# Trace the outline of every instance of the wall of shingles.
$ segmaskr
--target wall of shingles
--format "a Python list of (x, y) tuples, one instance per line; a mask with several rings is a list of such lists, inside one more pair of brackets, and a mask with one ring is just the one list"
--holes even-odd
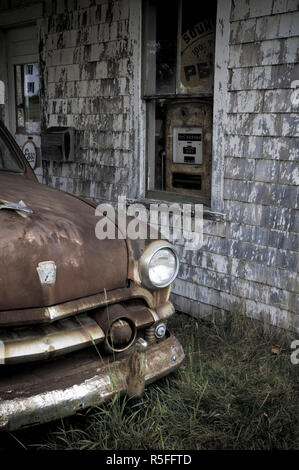
[(285, 326), (294, 326), (299, 330), (299, 278), (298, 274), (299, 222), (298, 207), (299, 203), (299, 126), (298, 103), (294, 98), (294, 81), (299, 79), (299, 2), (291, 0), (235, 0), (232, 4), (230, 30), (228, 97), (227, 121), (225, 126), (224, 203), (225, 222), (204, 222), (204, 246), (197, 252), (187, 251), (180, 247), (182, 263), (178, 279), (175, 283), (173, 299), (177, 308), (197, 315), (230, 310), (233, 306), (253, 317), (269, 316), (273, 323)]
[(68, 126), (77, 128), (79, 143), (79, 150), (74, 163), (61, 163), (44, 161), (39, 176), (40, 181), (66, 191), (97, 200), (117, 200), (118, 195), (129, 195), (133, 197), (137, 195), (139, 174), (137, 133), (134, 108), (136, 102), (135, 73), (137, 69), (134, 64), (139, 56), (139, 48), (137, 44), (139, 31), (138, 22), (134, 23), (134, 13), (131, 6), (132, 2), (100, 0), (70, 0), (66, 1), (46, 1), (44, 18), (38, 21), (40, 44), (40, 61), (42, 82), (42, 128), (57, 126)]

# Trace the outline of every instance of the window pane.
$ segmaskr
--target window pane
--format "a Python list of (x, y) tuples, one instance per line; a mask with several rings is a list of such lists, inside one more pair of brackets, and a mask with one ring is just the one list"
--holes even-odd
[(213, 107), (211, 99), (200, 100), (174, 100), (170, 98), (150, 100), (147, 108), (148, 112), (147, 119), (148, 124), (147, 129), (148, 151), (149, 159), (148, 190), (153, 191), (165, 191), (193, 196), (200, 196), (207, 204), (210, 197), (210, 173), (212, 153), (212, 113)]
[(38, 64), (33, 64), (15, 65), (15, 84), (16, 88), (15, 92), (16, 100), (16, 113), (17, 127), (18, 131), (22, 131), (28, 133), (36, 133), (40, 132), (40, 110), (39, 87), (39, 75)]
[(24, 91), (25, 113), (25, 128), (28, 133), (40, 131), (40, 113), (39, 90), (39, 75), (38, 64), (26, 64), (24, 67)]
[(186, 197), (197, 198), (208, 205), (210, 200), (212, 145), (212, 125), (215, 39), (217, 0), (211, 0), (205, 3), (188, 0), (180, 0), (173, 2), (158, 0), (145, 0), (144, 21), (144, 83), (147, 111), (148, 190), (152, 193), (158, 195), (164, 191), (172, 198)]
[(146, 95), (163, 94), (174, 94), (176, 89), (176, 71), (177, 49), (178, 13), (177, 0), (148, 0), (145, 4), (145, 42), (145, 76), (144, 91)]
[(203, 8), (201, 2), (192, 2), (188, 1), (182, 3), (181, 36), (181, 41), (180, 88), (180, 92), (213, 93), (214, 66), (215, 33), (216, 17), (216, 2), (212, 1)]

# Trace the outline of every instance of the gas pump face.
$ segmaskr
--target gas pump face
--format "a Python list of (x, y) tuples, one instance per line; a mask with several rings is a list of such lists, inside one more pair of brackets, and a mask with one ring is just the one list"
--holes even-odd
[(194, 164), (202, 164), (202, 127), (173, 127), (173, 163)]
[(169, 191), (197, 196), (203, 196), (208, 198), (210, 194), (210, 173), (212, 146), (212, 104), (207, 102), (190, 101), (182, 103), (178, 102), (169, 104), (167, 111), (166, 122), (166, 133), (165, 189)]

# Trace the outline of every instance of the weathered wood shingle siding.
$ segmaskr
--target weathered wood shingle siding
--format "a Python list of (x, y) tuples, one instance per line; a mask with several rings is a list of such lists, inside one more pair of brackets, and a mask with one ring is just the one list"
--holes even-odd
[(299, 124), (298, 105), (292, 98), (294, 91), (291, 83), (299, 78), (299, 2), (288, 0), (276, 1), (234, 0), (231, 11), (227, 119), (225, 130), (225, 152), (223, 197), (226, 222), (204, 222), (204, 245), (199, 252), (187, 252), (180, 246), (180, 252), (183, 263), (180, 270), (179, 279), (175, 282), (173, 298), (176, 306), (195, 315), (228, 310), (235, 304), (249, 315), (256, 317), (267, 316), (278, 325), (299, 327), (299, 278), (298, 274), (299, 222), (298, 208), (299, 204)]
[(131, 21), (132, 13), (129, 2), (123, 1), (79, 1), (45, 2), (45, 14), (39, 25), (42, 76), (46, 85), (43, 91), (43, 127), (60, 126), (73, 126), (79, 131), (80, 149), (76, 157), (76, 163), (59, 163), (43, 161), (43, 166), (38, 175), (42, 182), (70, 192), (98, 200), (116, 200), (118, 195), (128, 194), (132, 197), (137, 196), (138, 158), (135, 154), (136, 127), (134, 123), (133, 102), (136, 98), (134, 94), (134, 72), (133, 62), (138, 49)]

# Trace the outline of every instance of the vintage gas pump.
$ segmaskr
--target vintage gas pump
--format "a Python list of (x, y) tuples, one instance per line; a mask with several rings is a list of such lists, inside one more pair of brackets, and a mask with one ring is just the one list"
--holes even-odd
[(170, 103), (168, 107), (166, 121), (166, 160), (165, 189), (169, 191), (197, 196), (209, 197), (210, 193), (210, 175), (212, 148), (212, 104), (207, 101), (194, 101), (190, 100), (184, 100), (183, 104), (179, 101)]

